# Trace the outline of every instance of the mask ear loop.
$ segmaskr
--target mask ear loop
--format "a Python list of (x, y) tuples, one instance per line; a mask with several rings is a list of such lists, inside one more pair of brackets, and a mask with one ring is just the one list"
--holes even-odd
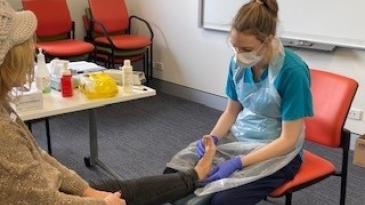
[(256, 52), (256, 54), (262, 54), (262, 49), (263, 49), (265, 44), (269, 45), (270, 43), (271, 41), (272, 43), (273, 35), (268, 36), (267, 39), (266, 37), (264, 41), (262, 41), (262, 43), (260, 47)]

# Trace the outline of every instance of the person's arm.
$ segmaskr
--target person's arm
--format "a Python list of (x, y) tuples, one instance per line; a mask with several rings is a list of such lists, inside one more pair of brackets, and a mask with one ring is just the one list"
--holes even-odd
[(242, 108), (241, 104), (237, 101), (236, 101), (229, 99), (226, 107), (224, 111), (221, 115), (216, 124), (210, 133), (210, 135), (215, 136), (222, 138), (222, 137), (226, 136), (229, 131), (234, 123), (237, 117), (237, 116), (242, 109)]
[(236, 86), (233, 79), (234, 73), (234, 71), (237, 67), (234, 61), (233, 57), (232, 57), (229, 64), (228, 74), (225, 88), (225, 92), (228, 98), (228, 102), (224, 111), (221, 115), (217, 122), (215, 126), (210, 133), (210, 135), (220, 137), (220, 138), (225, 137), (231, 128), (235, 121), (239, 112), (243, 109), (241, 104), (239, 103), (238, 98), (236, 91)]
[(279, 156), (283, 155), (289, 152), (295, 148), (297, 140), (302, 130), (303, 119), (298, 120), (290, 121), (283, 123), (283, 129), (282, 133), (280, 137), (269, 144), (258, 150), (252, 152), (244, 156), (236, 156), (232, 158), (221, 163), (213, 170), (205, 181), (205, 183), (209, 183), (229, 176), (234, 172), (248, 166), (270, 159)]
[(98, 199), (105, 199), (109, 194), (113, 194), (113, 193), (97, 190), (89, 186), (87, 182), (84, 181), (77, 173), (72, 170), (71, 170), (64, 166), (42, 149), (42, 155), (43, 159), (50, 163), (53, 166), (59, 170), (62, 174), (63, 180), (60, 189), (64, 192), (84, 197), (90, 197)]
[(103, 191), (101, 191), (93, 188), (89, 186), (84, 192), (82, 195), (82, 196), (86, 197), (90, 197), (100, 199), (104, 199), (111, 194), (112, 194), (114, 193)]
[(284, 121), (282, 125), (282, 132), (279, 138), (278, 138), (269, 144), (258, 150), (250, 153), (244, 156), (241, 156), (241, 160), (244, 167), (246, 167), (266, 160), (283, 155), (295, 149), (296, 143), (298, 139), (303, 128), (303, 118), (291, 121)]
[(66, 193), (79, 196), (84, 196), (84, 194), (86, 190), (89, 186), (87, 182), (80, 177), (76, 172), (64, 166), (51, 156), (43, 150), (42, 151), (42, 158), (62, 173), (62, 178), (63, 178), (60, 190)]
[[(106, 205), (105, 200), (91, 198), (87, 198), (65, 194), (57, 190), (56, 184), (49, 183), (48, 175), (44, 175), (45, 170), (41, 163), (41, 159), (34, 155), (34, 148), (31, 139), (29, 139), (25, 131), (19, 128), (19, 126), (4, 120), (0, 120), (0, 129), (2, 132), (0, 135), (0, 175), (1, 177), (0, 190), (2, 190), (2, 194), (0, 194), (0, 201), (5, 204), (26, 203), (32, 205), (46, 204), (61, 205)], [(57, 176), (49, 176), (53, 178)]]

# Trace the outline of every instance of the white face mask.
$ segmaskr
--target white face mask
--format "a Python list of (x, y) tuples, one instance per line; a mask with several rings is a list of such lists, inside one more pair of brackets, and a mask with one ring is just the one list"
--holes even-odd
[(247, 52), (243, 52), (239, 53), (234, 49), (235, 55), (234, 59), (236, 64), (240, 65), (246, 68), (247, 67), (251, 67), (255, 65), (262, 60), (263, 56), (262, 55), (258, 55), (256, 51)]

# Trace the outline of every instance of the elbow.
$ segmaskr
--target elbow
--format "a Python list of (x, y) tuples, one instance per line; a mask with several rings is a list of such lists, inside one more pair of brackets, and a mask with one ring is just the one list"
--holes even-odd
[(294, 150), (295, 150), (297, 143), (299, 138), (297, 137), (283, 137), (282, 140), (283, 138), (284, 150), (285, 154), (286, 154)]

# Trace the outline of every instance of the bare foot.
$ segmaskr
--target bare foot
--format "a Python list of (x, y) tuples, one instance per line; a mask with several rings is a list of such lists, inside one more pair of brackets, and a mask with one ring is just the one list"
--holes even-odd
[(212, 137), (208, 136), (207, 136), (203, 138), (203, 142), (205, 147), (205, 152), (203, 156), (198, 162), (194, 169), (197, 173), (200, 181), (206, 178), (210, 171), (211, 171), (212, 165), (213, 160), (216, 152), (216, 145), (215, 145), (213, 140)]

